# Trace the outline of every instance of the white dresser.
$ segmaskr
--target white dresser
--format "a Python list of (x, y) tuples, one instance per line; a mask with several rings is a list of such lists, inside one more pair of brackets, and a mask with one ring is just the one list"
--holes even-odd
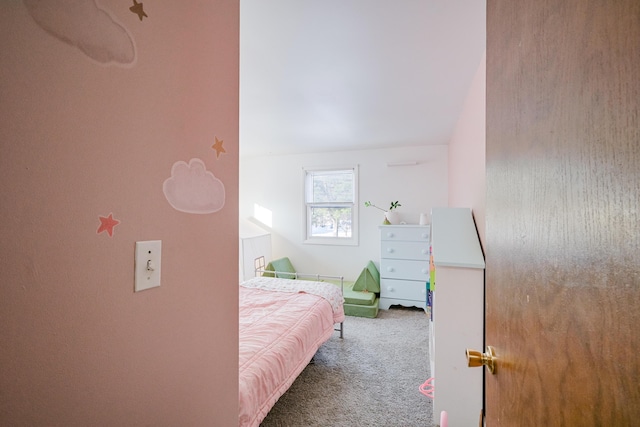
[(438, 417), (443, 410), (448, 412), (449, 427), (464, 427), (477, 425), (482, 408), (483, 392), (483, 368), (468, 368), (464, 350), (468, 348), (483, 351), (484, 331), (484, 274), (485, 262), (471, 210), (467, 208), (432, 208), (432, 245), (434, 270), (433, 319), (430, 323), (430, 351), (431, 373), (435, 387), (433, 403), (433, 412)]
[(381, 225), (380, 230), (381, 248), (380, 271), (380, 309), (388, 309), (392, 305), (413, 306), (425, 308), (426, 304), (426, 285), (429, 278), (430, 232), (429, 226), (413, 225)]

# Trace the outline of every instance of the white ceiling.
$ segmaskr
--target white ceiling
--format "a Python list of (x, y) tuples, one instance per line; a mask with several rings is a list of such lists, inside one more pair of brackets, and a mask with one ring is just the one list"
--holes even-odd
[(438, 144), (448, 143), (485, 49), (485, 0), (240, 0), (240, 154), (244, 156)]

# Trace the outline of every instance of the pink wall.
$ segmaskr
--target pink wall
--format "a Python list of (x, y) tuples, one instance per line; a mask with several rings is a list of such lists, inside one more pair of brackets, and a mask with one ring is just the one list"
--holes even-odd
[[(1, 3), (0, 110), (0, 246), (0, 425), (100, 426), (133, 425), (237, 425), (237, 411), (238, 143), (238, 78), (239, 0), (217, 0), (206, 2), (144, 2), (144, 19), (128, 10), (133, 3), (111, 0), (49, 3), (26, 0)], [(224, 185), (225, 193), (214, 198), (225, 205), (214, 213), (192, 214), (174, 209), (162, 190), (175, 162), (201, 158), (208, 172)], [(134, 249), (135, 241), (162, 239), (162, 286), (141, 292), (133, 293)], [(100, 217), (111, 214), (120, 222), (110, 235), (99, 231)], [(223, 141), (224, 153), (211, 149), (216, 138)], [(186, 199), (193, 196), (188, 190), (177, 195)]]
[(484, 247), (485, 231), (485, 158), (486, 135), (485, 130), (486, 107), (486, 58), (484, 54), (471, 85), (464, 107), (455, 129), (453, 137), (449, 144), (449, 207), (470, 207), (473, 212), (481, 242)]

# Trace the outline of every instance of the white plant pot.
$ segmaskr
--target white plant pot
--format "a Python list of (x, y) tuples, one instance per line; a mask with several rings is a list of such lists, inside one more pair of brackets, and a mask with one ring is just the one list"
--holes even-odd
[(399, 219), (399, 215), (397, 212), (391, 211), (389, 211), (385, 213), (385, 217), (390, 224), (395, 225), (399, 224), (400, 220)]

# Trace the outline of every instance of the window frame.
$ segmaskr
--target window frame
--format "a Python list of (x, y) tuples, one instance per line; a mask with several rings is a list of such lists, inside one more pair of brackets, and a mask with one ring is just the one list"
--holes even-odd
[[(358, 180), (359, 170), (358, 165), (352, 165), (348, 166), (318, 167), (303, 167), (303, 216), (304, 220), (303, 229), (303, 244), (346, 246), (356, 246), (359, 244), (358, 235), (358, 225), (359, 221), (358, 206)], [(311, 209), (317, 207), (322, 207), (328, 203), (317, 203), (309, 202), (308, 191), (313, 188), (309, 186), (309, 176), (313, 174), (337, 172), (350, 170), (353, 174), (353, 202), (330, 202), (331, 207), (338, 205), (344, 205), (351, 208), (351, 237), (339, 237), (333, 236), (329, 237), (311, 236)]]

